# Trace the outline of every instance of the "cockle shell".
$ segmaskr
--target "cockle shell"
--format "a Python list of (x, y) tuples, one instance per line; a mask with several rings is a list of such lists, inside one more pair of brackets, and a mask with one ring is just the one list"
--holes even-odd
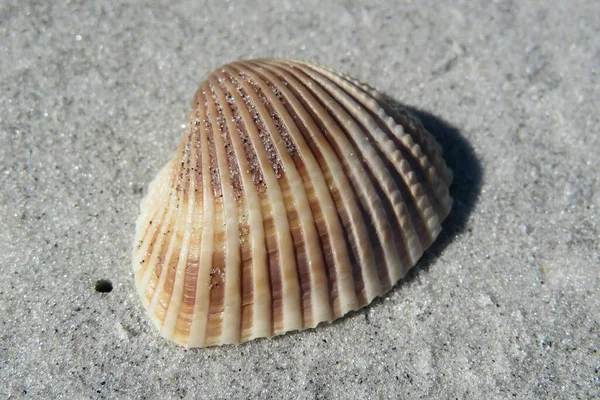
[(186, 132), (175, 155), (154, 179), (141, 205), (133, 253), (135, 281), (144, 306), (164, 337), (191, 347), (236, 343), (312, 327), (358, 309), (389, 290), (417, 261), (439, 233), (452, 204), (448, 189), (453, 177), (442, 158), (440, 146), (415, 118), (400, 109), (394, 121), (374, 90), (330, 69), (307, 62), (269, 59), (228, 63), (210, 74), (201, 85), (194, 98)]

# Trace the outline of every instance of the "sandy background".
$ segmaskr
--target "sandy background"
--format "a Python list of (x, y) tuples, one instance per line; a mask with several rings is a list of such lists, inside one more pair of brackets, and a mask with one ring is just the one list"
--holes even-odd
[[(83, 399), (310, 398), (600, 398), (600, 245), (599, 234), (600, 94), (600, 11), (596, 0), (556, 1), (396, 1), (353, 3), (337, 1), (269, 2), (243, 6), (240, 2), (151, 2), (132, 5), (89, 1), (33, 2), (4, 0), (0, 8), (0, 399), (31, 398)], [(329, 326), (236, 347), (187, 350), (162, 340), (147, 319), (134, 289), (130, 267), (130, 248), (140, 200), (153, 176), (175, 151), (195, 88), (208, 71), (230, 60), (260, 56), (291, 57), (317, 61), (359, 78), (418, 111), (443, 144), (457, 180), (451, 191), (457, 202), (440, 239), (407, 278), (380, 301)], [(113, 291), (101, 294), (94, 289), (98, 279), (111, 280)]]

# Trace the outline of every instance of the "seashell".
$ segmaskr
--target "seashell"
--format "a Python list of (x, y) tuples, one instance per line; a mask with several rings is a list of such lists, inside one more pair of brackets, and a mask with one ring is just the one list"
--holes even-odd
[(146, 311), (165, 338), (192, 347), (237, 343), (317, 326), (364, 306), (393, 287), (419, 259), (441, 231), (441, 223), (453, 206), (448, 189), (453, 177), (442, 158), (440, 146), (416, 119), (401, 109), (396, 120), (389, 116), (377, 92), (345, 75), (308, 62), (264, 59), (230, 63), (209, 74), (194, 96), (186, 132), (173, 158), (164, 167), (153, 181), (141, 205), (133, 251), (134, 280)]

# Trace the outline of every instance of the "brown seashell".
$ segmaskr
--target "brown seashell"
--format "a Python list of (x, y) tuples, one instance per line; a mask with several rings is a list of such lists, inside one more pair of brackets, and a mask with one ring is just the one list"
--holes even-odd
[(386, 114), (375, 91), (344, 75), (318, 65), (297, 61), (266, 59), (228, 63), (209, 75), (194, 96), (187, 130), (173, 159), (158, 173), (141, 205), (133, 254), (135, 282), (145, 308), (164, 337), (192, 347), (242, 342), (312, 327), (363, 307), (390, 289), (413, 266), (441, 231), (441, 223), (453, 205), (448, 189), (453, 177), (441, 156), (440, 147), (416, 119), (403, 110), (396, 121)]

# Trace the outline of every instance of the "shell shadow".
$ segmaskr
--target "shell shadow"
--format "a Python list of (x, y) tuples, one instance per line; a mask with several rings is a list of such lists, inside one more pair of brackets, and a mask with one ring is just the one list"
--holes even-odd
[(472, 147), (462, 135), (459, 130), (448, 122), (426, 111), (400, 103), (385, 93), (379, 96), (386, 113), (396, 120), (400, 119), (398, 110), (404, 108), (419, 119), (423, 125), (435, 138), (443, 149), (443, 156), (448, 166), (455, 173), (450, 189), (450, 193), (454, 201), (452, 209), (442, 225), (442, 231), (434, 242), (425, 252), (422, 258), (401, 282), (411, 281), (421, 270), (427, 271), (432, 262), (437, 259), (443, 250), (452, 240), (457, 235), (463, 232), (467, 227), (467, 221), (478, 199), (482, 187), (483, 169)]

